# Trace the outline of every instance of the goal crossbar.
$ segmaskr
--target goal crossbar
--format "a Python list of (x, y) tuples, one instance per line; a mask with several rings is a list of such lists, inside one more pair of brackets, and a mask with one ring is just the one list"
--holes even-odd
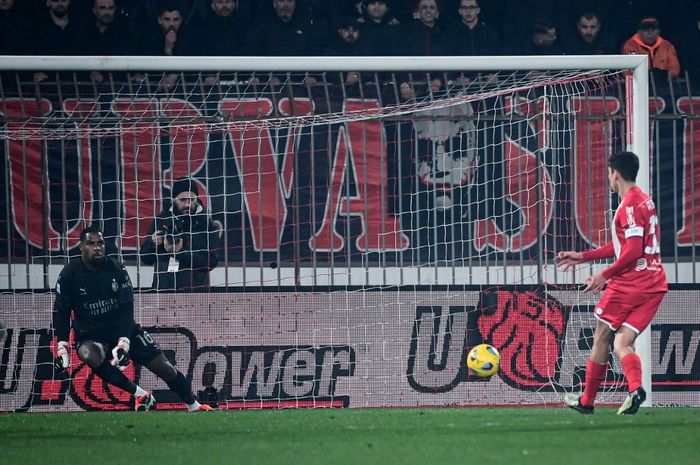
[(616, 70), (647, 68), (647, 55), (515, 56), (450, 57), (425, 57), (417, 56), (395, 57), (204, 57), (126, 56), (0, 56), (0, 70), (35, 70), (39, 69), (51, 71), (72, 70), (79, 71), (108, 70), (131, 71), (203, 71), (290, 71), (294, 72), (315, 70), (334, 71), (354, 70), (359, 71), (428, 71), (437, 69), (446, 71), (521, 70), (607, 69)]

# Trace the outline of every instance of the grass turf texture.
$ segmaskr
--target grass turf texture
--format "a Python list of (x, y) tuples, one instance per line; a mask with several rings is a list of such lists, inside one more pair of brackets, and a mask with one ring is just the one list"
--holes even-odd
[(582, 415), (564, 408), (446, 408), (440, 409), (316, 410), (184, 412), (29, 414), (0, 414), (0, 450), (3, 464), (77, 465), (82, 464), (181, 464), (194, 465), (215, 463), (274, 464), (408, 464), (470, 463), (477, 464), (635, 464), (697, 464), (700, 451), (700, 410), (688, 408), (644, 408), (635, 416), (617, 416), (614, 409), (598, 408), (595, 415)]

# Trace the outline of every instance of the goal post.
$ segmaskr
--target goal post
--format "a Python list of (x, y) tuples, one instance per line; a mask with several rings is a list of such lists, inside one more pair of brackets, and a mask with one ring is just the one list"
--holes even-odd
[[(633, 109), (631, 113), (632, 121), (632, 136), (630, 146), (630, 150), (639, 156), (640, 164), (637, 179), (637, 183), (642, 190), (651, 196), (651, 184), (649, 138), (649, 116), (648, 97), (649, 93), (648, 84), (648, 58), (644, 55), (642, 62), (633, 69), (631, 88)], [(648, 328), (638, 336), (634, 344), (642, 363), (642, 382), (644, 386), (650, 386), (649, 395), (642, 406), (651, 406), (653, 401), (652, 384), (652, 358), (651, 329)]]
[[(161, 334), (199, 393), (211, 393), (231, 407), (556, 404), (562, 392), (581, 388), (586, 351), (577, 344), (590, 344), (590, 308), (596, 296), (582, 296), (577, 284), (605, 264), (595, 263), (568, 274), (555, 269), (552, 262), (556, 250), (600, 245), (609, 235), (612, 204), (605, 182), (607, 154), (626, 148), (640, 155), (639, 186), (650, 193), (648, 70), (646, 55), (605, 56), (371, 57), (0, 57), (0, 101), (8, 193), (6, 275), (0, 296), (10, 331), (8, 347), (16, 343), (23, 319), (9, 307), (35, 309), (35, 325), (46, 324), (50, 294), (60, 268), (74, 254), (78, 227), (95, 221), (108, 227), (138, 291), (137, 320)], [(140, 244), (177, 178), (188, 175), (198, 179), (203, 205), (217, 224), (219, 265), (210, 272), (211, 288), (187, 295), (149, 290), (154, 267), (144, 264)], [(36, 404), (0, 404), (0, 410), (49, 408), (70, 393), (80, 408), (103, 408), (116, 393), (101, 392), (93, 403), (79, 392), (89, 383), (83, 370), (72, 373), (73, 391), (46, 370), (46, 335), (37, 330), (35, 336), (40, 370), (29, 382)], [(478, 386), (465, 373), (462, 346), (498, 341), (509, 364), (503, 376)], [(648, 329), (636, 340), (648, 394), (646, 405), (651, 405), (652, 340)], [(621, 370), (611, 365), (602, 400), (611, 404), (621, 400)], [(510, 306), (517, 309), (516, 338), (505, 334)], [(178, 75), (169, 89), (159, 88), (167, 74)], [(110, 75), (101, 82), (89, 81), (92, 70)], [(130, 73), (155, 76), (155, 80), (122, 78)], [(48, 81), (32, 81), (31, 72), (48, 73)], [(346, 81), (348, 73), (358, 73), (360, 81)], [(146, 373), (129, 373), (155, 383)], [(404, 82), (413, 93), (402, 94)]]

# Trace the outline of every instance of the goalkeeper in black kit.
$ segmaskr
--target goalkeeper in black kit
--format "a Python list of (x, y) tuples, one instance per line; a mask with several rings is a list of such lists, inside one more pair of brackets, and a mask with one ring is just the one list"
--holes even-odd
[(69, 336), (71, 323), (71, 310), (73, 314), (72, 325), (74, 330), (78, 357), (93, 370), (95, 374), (108, 383), (132, 394), (135, 399), (135, 411), (154, 410), (156, 402), (152, 394), (138, 386), (122, 373), (131, 360), (147, 368), (166, 383), (186, 404), (190, 411), (214, 410), (209, 406), (201, 404), (195, 400), (188, 380), (166, 358), (157, 343), (134, 320), (132, 284), (124, 267), (113, 258), (105, 256), (105, 244), (102, 233), (97, 227), (87, 227), (81, 231), (80, 240), (81, 257), (68, 263), (60, 273), (56, 286), (56, 297), (53, 310), (53, 324), (54, 334), (58, 341), (55, 366), (58, 371), (66, 370), (70, 364)]

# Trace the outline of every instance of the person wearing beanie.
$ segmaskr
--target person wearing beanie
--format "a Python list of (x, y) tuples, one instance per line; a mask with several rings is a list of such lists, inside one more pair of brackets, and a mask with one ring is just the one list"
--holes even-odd
[(174, 199), (178, 199), (183, 192), (190, 193), (194, 194), (194, 196), (184, 196), (189, 197), (198, 198), (199, 190), (196, 183), (192, 179), (188, 178), (182, 178), (175, 181), (171, 190), (171, 197)]
[(156, 217), (143, 241), (140, 251), (141, 261), (145, 264), (154, 266), (152, 289), (160, 291), (190, 292), (206, 290), (209, 286), (209, 272), (218, 265), (218, 259), (215, 252), (218, 247), (219, 237), (216, 228), (199, 199), (199, 188), (197, 182), (190, 178), (182, 178), (173, 182), (171, 189), (172, 202)]
[(660, 36), (660, 25), (657, 19), (653, 17), (648, 17), (641, 20), (638, 27), (638, 31), (629, 39), (624, 44), (621, 51), (622, 54), (647, 54), (649, 57), (649, 66), (650, 70), (663, 70), (667, 71), (672, 79), (678, 78), (681, 70), (675, 47), (668, 40), (664, 39)]

